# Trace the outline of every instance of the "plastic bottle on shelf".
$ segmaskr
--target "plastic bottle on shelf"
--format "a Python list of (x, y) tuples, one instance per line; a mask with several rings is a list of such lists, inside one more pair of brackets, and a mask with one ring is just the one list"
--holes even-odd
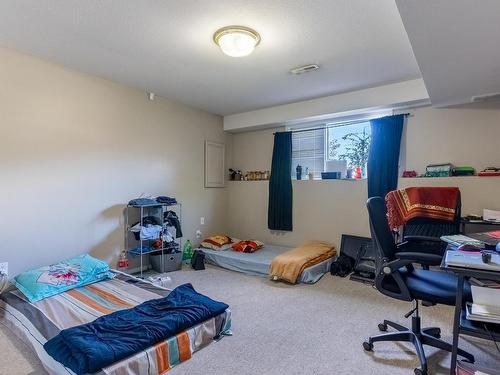
[(191, 241), (188, 239), (185, 244), (183, 248), (183, 252), (182, 259), (185, 264), (190, 264), (192, 256), (193, 256), (193, 249)]

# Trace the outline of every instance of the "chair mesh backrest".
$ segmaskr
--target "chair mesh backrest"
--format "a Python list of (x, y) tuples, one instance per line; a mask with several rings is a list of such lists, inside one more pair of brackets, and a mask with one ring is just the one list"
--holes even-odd
[(438, 238), (445, 235), (454, 235), (459, 233), (459, 229), (454, 222), (447, 222), (435, 220), (429, 220), (417, 218), (421, 220), (416, 219), (408, 221), (408, 223), (404, 226), (403, 231), (403, 237), (410, 236), (427, 236), (434, 237)]
[(367, 203), (367, 207), (369, 215), (372, 238), (374, 241), (379, 255), (377, 260), (380, 264), (381, 259), (385, 258), (390, 260), (394, 259), (394, 255), (396, 251), (396, 246), (393, 235), (389, 227), (386, 214), (385, 200), (381, 197), (373, 197), (368, 199)]

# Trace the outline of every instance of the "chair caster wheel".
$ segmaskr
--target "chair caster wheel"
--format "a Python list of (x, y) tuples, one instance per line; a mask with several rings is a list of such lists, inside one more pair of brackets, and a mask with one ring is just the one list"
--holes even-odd
[(373, 349), (373, 344), (372, 344), (368, 342), (363, 342), (363, 347), (365, 351), (372, 351)]
[(441, 337), (441, 330), (439, 329), (433, 336), (438, 339), (442, 338)]
[(440, 339), (441, 337), (441, 331), (442, 330), (438, 329), (437, 330), (431, 333), (427, 333), (431, 336), (435, 338)]
[(418, 368), (415, 368), (414, 370), (414, 374), (417, 375), (427, 375), (427, 374), (426, 370), (425, 373), (422, 369)]
[(435, 337), (438, 339), (442, 338), (441, 337), (441, 330), (439, 330), (436, 335)]
[(383, 323), (379, 323), (381, 324), (378, 324), (378, 329), (382, 332), (386, 332), (388, 328), (387, 324)]

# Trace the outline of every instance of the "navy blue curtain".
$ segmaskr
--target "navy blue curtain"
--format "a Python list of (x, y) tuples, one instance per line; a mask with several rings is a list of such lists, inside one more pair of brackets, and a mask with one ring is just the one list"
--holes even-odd
[(279, 132), (274, 134), (274, 144), (272, 160), (271, 175), (269, 183), (268, 221), (268, 228), (272, 230), (292, 231), (292, 202), (293, 198), (292, 193), (291, 170), (292, 148), (292, 132)]
[(371, 120), (371, 139), (368, 163), (368, 197), (378, 196), (384, 197), (388, 192), (397, 189), (398, 173), (398, 168), (400, 149), (401, 136), (406, 115), (402, 114)]

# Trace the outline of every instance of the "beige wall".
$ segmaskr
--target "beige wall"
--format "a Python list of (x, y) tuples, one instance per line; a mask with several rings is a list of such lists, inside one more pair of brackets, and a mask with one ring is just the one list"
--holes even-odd
[(446, 109), (424, 108), (416, 110), (414, 116), (408, 118), (406, 130), (406, 168), (424, 172), (426, 165), (438, 162), (450, 162), (457, 166), (469, 165), (479, 170), (489, 166), (500, 166), (500, 105), (495, 109), (461, 108)]
[(88, 251), (114, 265), (123, 243), (123, 209), (125, 203), (143, 193), (173, 195), (183, 203), (183, 220), (185, 237), (193, 239), (202, 215), (206, 218), (205, 226), (200, 228), (205, 232), (217, 231), (225, 227), (226, 199), (225, 189), (204, 189), (203, 184), (203, 147), (205, 139), (226, 141), (221, 118), (162, 98), (149, 102), (145, 92), (132, 89), (9, 50), (0, 49), (0, 168), (1, 174), (0, 199), (2, 211), (0, 261), (9, 261), (11, 274)]
[[(293, 181), (294, 201), (293, 215), (294, 231), (290, 233), (273, 233), (267, 229), (268, 182), (228, 182), (228, 232), (240, 238), (253, 237), (271, 243), (294, 245), (309, 239), (330, 240), (339, 246), (342, 233), (369, 236), (369, 228), (365, 205), (367, 194), (366, 181)], [(402, 159), (406, 164), (406, 168), (423, 172), (428, 163), (449, 161), (457, 165), (470, 165), (480, 170), (489, 165), (500, 165), (499, 141), (500, 137), (500, 110), (464, 108), (446, 109), (422, 108), (414, 111), (413, 116), (409, 117), (402, 142)], [(481, 213), (482, 208), (500, 209), (500, 178), (463, 177), (459, 178), (417, 179), (400, 179), (400, 186), (457, 186), (462, 190), (463, 213)], [(273, 141), (272, 133), (276, 130), (267, 130), (233, 134), (233, 167), (245, 170), (270, 169)]]
[(368, 219), (365, 207), (366, 181), (302, 181), (293, 181), (293, 232), (279, 232), (267, 230), (268, 181), (242, 182), (228, 182), (228, 233), (238, 238), (253, 238), (272, 244), (295, 245), (310, 239), (326, 240), (338, 244), (342, 233), (365, 235), (369, 233)]
[(243, 171), (260, 170), (270, 170), (273, 150), (273, 133), (277, 131), (283, 131), (282, 127), (275, 129), (270, 129), (233, 134), (232, 139), (232, 167)]

